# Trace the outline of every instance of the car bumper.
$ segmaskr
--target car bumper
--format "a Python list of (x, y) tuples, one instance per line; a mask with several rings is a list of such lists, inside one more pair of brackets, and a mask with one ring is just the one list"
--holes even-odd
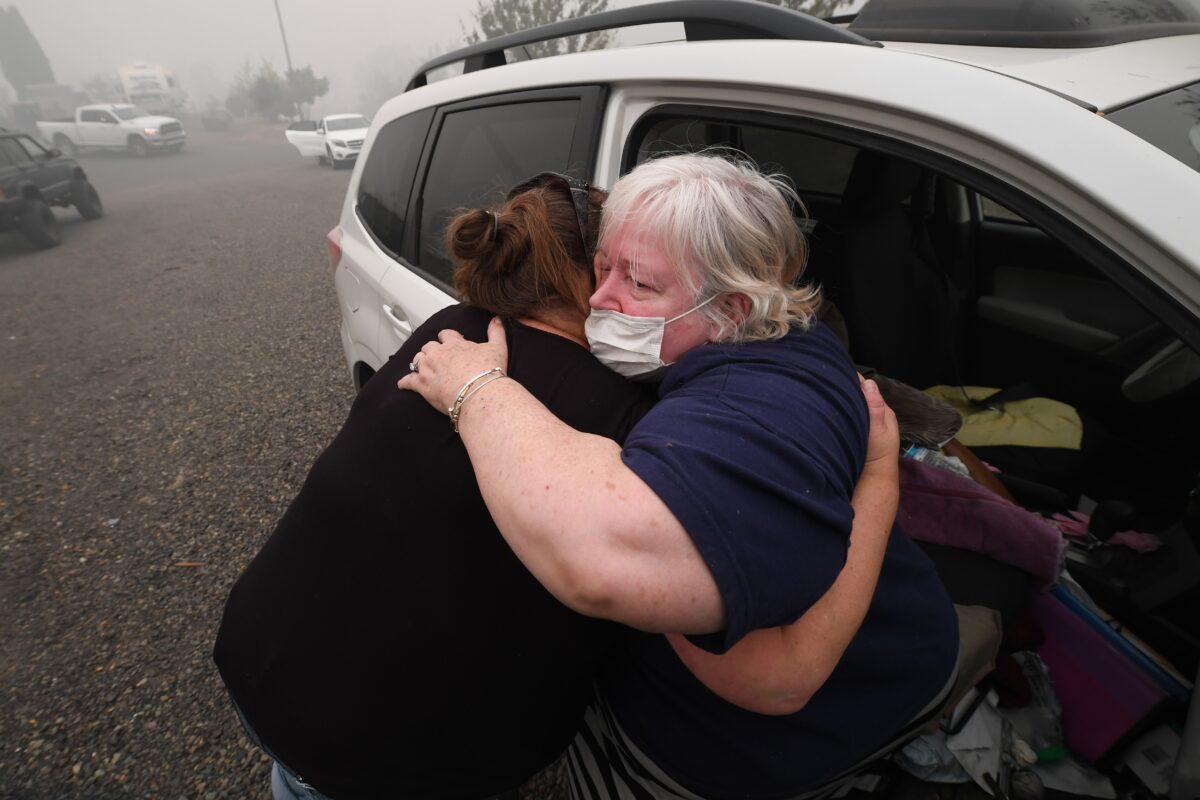
[(150, 147), (155, 148), (182, 147), (186, 141), (187, 137), (186, 133), (175, 133), (173, 134), (146, 137), (146, 141)]
[(335, 146), (331, 146), (331, 151), (335, 160), (341, 161), (354, 160), (359, 156), (360, 149), (350, 148), (340, 148)]

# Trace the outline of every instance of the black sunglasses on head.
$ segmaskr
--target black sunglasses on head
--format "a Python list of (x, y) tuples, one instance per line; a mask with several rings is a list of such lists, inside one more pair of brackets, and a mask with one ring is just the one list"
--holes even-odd
[(520, 194), (533, 189), (551, 186), (560, 187), (570, 198), (576, 214), (579, 232), (589, 267), (593, 256), (593, 248), (589, 245), (588, 204), (590, 185), (587, 181), (559, 173), (547, 171), (537, 174), (513, 187), (505, 199), (510, 200)]

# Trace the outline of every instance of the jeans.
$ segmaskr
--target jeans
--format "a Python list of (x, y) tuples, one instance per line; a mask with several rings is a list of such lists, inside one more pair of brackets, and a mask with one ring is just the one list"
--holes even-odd
[(330, 800), (328, 797), (302, 781), (284, 768), (276, 761), (273, 765), (271, 776), (271, 787), (274, 800)]

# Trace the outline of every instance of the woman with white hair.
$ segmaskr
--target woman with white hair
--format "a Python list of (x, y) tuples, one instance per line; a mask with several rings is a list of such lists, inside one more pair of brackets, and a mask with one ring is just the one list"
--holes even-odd
[(662, 377), (659, 404), (635, 426), (623, 446), (566, 427), (513, 380), (492, 380), (476, 391), (478, 377), (502, 375), (508, 355), (495, 324), (486, 343), (471, 343), (449, 330), (424, 347), (413, 371), (399, 382), (455, 419), (492, 517), (514, 552), (551, 593), (575, 610), (638, 627), (598, 684), (599, 696), (572, 751), (573, 792), (580, 796), (788, 798), (825, 785), (883, 747), (945, 697), (954, 672), (957, 647), (955, 613), (931, 565), (902, 532), (850, 544), (853, 490), (867, 459), (894, 463), (897, 453), (867, 453), (868, 410), (849, 356), (817, 318), (818, 291), (794, 286), (804, 261), (804, 244), (788, 204), (796, 198), (787, 184), (738, 161), (703, 155), (679, 155), (644, 163), (615, 184), (606, 205), (595, 261), (596, 283), (585, 331), (594, 356), (626, 377)]

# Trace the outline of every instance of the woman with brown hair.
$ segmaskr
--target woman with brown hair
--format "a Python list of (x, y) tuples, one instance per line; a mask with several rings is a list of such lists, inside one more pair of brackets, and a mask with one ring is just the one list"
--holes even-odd
[(463, 211), (449, 225), (446, 250), (460, 263), (454, 281), (465, 303), (444, 309), (425, 323), (360, 392), (341, 431), (313, 465), (304, 486), (229, 596), (213, 657), (243, 719), (278, 765), (272, 777), (276, 797), (374, 798), (379, 797), (486, 797), (514, 789), (559, 756), (572, 740), (588, 699), (598, 660), (612, 641), (618, 626), (578, 615), (559, 603), (528, 573), (500, 536), (481, 498), (466, 451), (450, 423), (415, 393), (394, 389), (423, 344), (447, 327), (482, 342), (492, 315), (503, 315), (511, 357), (507, 372), (574, 428), (621, 441), (645, 407), (642, 392), (589, 356), (583, 330), (592, 284), (590, 265), (604, 192), (548, 173), (514, 188), (501, 208)]

